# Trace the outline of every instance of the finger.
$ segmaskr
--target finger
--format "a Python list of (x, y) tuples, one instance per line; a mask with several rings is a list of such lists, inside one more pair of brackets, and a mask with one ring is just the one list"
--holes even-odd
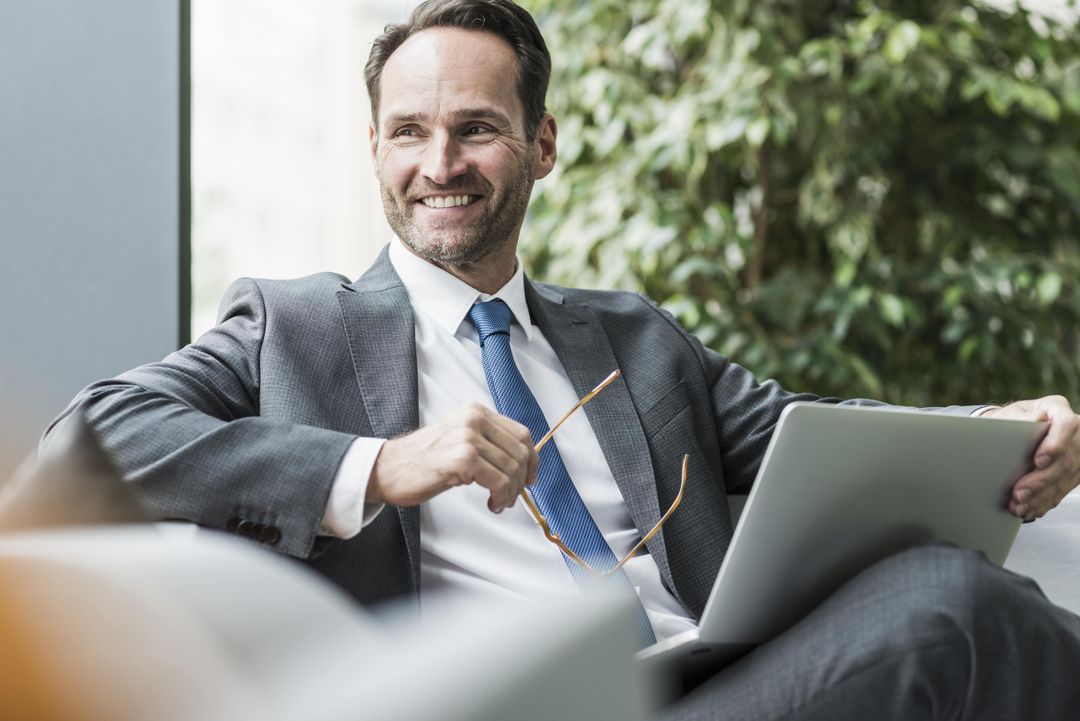
[(514, 458), (523, 467), (522, 482), (529, 483), (535, 478), (535, 474), (538, 463), (538, 458), (532, 444), (532, 439), (529, 429), (523, 425), (506, 417), (498, 416), (498, 420), (489, 427), (483, 428), (483, 432), (486, 437), (506, 453)]
[(1040, 517), (1058, 504), (1067, 491), (1066, 479), (1060, 468), (1053, 466), (1046, 469), (1037, 469), (1025, 475), (1014, 485), (1009, 503), (1010, 512), (1020, 517)]
[(1037, 468), (1047, 468), (1054, 459), (1059, 457), (1068, 446), (1075, 441), (1080, 421), (1063, 398), (1051, 397), (1040, 400), (1039, 405), (1040, 414), (1051, 423), (1046, 434), (1036, 449), (1034, 459)]
[(489, 491), (487, 505), (488, 509), (494, 513), (500, 513), (506, 508), (513, 504), (516, 496), (508, 490), (512, 485), (507, 474), (489, 462), (481, 455), (477, 455), (471, 462), (467, 470), (462, 472), (467, 476), (467, 482), (473, 482)]
[[(514, 497), (520, 492), (525, 484), (535, 483), (539, 460), (533, 448), (533, 440), (529, 429), (522, 424), (498, 413), (489, 407), (478, 404), (471, 404), (465, 408), (467, 425), (475, 431), (481, 434), (506, 454), (516, 460), (523, 470), (522, 474), (513, 474), (514, 480), (520, 480), (520, 485), (516, 486)], [(505, 461), (492, 455), (489, 459), (498, 467), (506, 469)]]
[(501, 426), (524, 446), (525, 459), (527, 467), (525, 482), (528, 486), (536, 483), (539, 464), (539, 457), (534, 448), (534, 439), (529, 429), (524, 425), (506, 417), (500, 415)]
[[(517, 456), (513, 455), (481, 435), (474, 443), (482, 458), (491, 466), (502, 473), (505, 480), (505, 488), (486, 486), (501, 501), (499, 505), (504, 508), (514, 505), (517, 496), (525, 485), (529, 466), (526, 454), (530, 449), (524, 446)], [(494, 477), (493, 482), (499, 483), (500, 479)]]
[(520, 443), (531, 448), (534, 443), (530, 430), (524, 425), (519, 422), (498, 413), (490, 409), (487, 409), (490, 414), (489, 419), (493, 427), (497, 428)]
[(1046, 481), (1046, 471), (1037, 469), (1023, 475), (1014, 485), (1011, 491), (1008, 503), (1008, 508), (1010, 512), (1019, 517), (1025, 517), (1028, 512), (1030, 503), (1035, 496), (1037, 492), (1041, 491)]
[(532, 485), (536, 483), (539, 464), (539, 457), (534, 448), (534, 440), (530, 431), (526, 426), (505, 416), (497, 415), (496, 426), (520, 443), (523, 451), (523, 456), (518, 456), (519, 460), (523, 458), (527, 470), (525, 476), (525, 485)]
[(494, 428), (500, 429), (504, 433), (525, 446), (533, 447), (533, 440), (530, 431), (526, 426), (486, 406), (478, 404), (471, 404), (465, 408), (467, 412), (466, 425), (486, 435), (501, 446), (508, 446), (504, 441), (506, 436), (500, 434), (496, 436), (490, 435), (489, 431)]

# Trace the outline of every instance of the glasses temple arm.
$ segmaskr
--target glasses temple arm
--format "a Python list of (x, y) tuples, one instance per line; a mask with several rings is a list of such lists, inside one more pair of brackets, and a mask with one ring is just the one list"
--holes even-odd
[(621, 371), (617, 369), (597, 385), (594, 389), (584, 396), (538, 441), (534, 447), (535, 452), (539, 453), (542, 448), (548, 443), (555, 433), (577, 410), (585, 405), (601, 391), (621, 375)]
[(682, 465), (680, 489), (670, 508), (651, 530), (638, 542), (631, 551), (624, 556), (614, 567), (600, 574), (602, 576), (607, 576), (616, 572), (638, 553), (647, 542), (651, 540), (680, 504), (684, 494), (687, 479), (688, 455), (684, 455)]
[[(676, 508), (682, 497), (682, 491), (685, 486), (686, 458), (684, 458), (683, 471), (683, 484), (675, 503), (656, 526), (612, 571), (601, 573), (595, 570), (577, 554), (563, 543), (559, 535), (553, 532), (529, 493), (523, 488), (519, 495), (523, 498), (530, 513), (541, 527), (545, 537), (576, 563), (580, 566), (596, 576), (604, 576), (618, 569), (652, 537), (667, 518)], [(621, 370), (616, 369), (592, 390), (578, 401), (535, 445), (533, 450), (538, 454), (551, 439), (555, 433), (576, 411), (584, 406), (621, 375)]]
[(525, 502), (528, 509), (536, 521), (541, 527), (545, 537), (576, 563), (582, 567), (595, 575), (602, 575), (593, 569), (577, 554), (563, 543), (558, 535), (551, 530), (546, 520), (529, 494), (523, 489), (520, 494)]

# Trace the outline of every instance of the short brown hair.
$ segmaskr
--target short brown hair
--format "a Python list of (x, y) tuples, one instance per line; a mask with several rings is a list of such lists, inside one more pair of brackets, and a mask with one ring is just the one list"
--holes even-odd
[(383, 67), (393, 52), (411, 36), (423, 30), (440, 27), (451, 27), (492, 33), (509, 43), (517, 58), (517, 91), (524, 110), (526, 136), (530, 141), (534, 139), (541, 119), (546, 111), (545, 100), (550, 74), (551, 62), (548, 50), (536, 23), (528, 12), (509, 0), (427, 0), (416, 8), (405, 23), (387, 25), (382, 33), (374, 42), (365, 69), (365, 79), (369, 95), (373, 122), (377, 124), (380, 94), (379, 85)]

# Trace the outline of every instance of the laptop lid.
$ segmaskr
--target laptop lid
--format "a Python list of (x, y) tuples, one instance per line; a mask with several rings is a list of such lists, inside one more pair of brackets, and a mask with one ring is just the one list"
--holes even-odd
[(942, 542), (981, 551), (995, 564), (1003, 564), (1021, 523), (1005, 510), (1010, 486), (1030, 467), (1034, 447), (1045, 432), (1046, 423), (970, 417), (891, 408), (869, 408), (797, 402), (783, 411), (699, 625), (699, 642), (738, 645), (766, 642), (802, 618), (839, 586), (875, 562), (902, 549), (923, 543)]

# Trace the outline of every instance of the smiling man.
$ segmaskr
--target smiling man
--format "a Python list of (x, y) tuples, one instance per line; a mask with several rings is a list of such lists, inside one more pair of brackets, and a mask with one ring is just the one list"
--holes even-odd
[[(71, 406), (82, 410), (145, 507), (155, 515), (228, 530), (307, 561), (366, 604), (442, 593), (473, 603), (574, 592), (588, 577), (585, 566), (606, 569), (630, 557), (609, 582), (636, 594), (641, 643), (670, 637), (696, 625), (732, 535), (727, 493), (748, 491), (781, 410), (794, 400), (837, 401), (783, 390), (708, 349), (642, 295), (553, 287), (528, 280), (515, 254), (532, 184), (550, 173), (556, 162), (557, 121), (543, 107), (551, 63), (543, 39), (529, 14), (507, 0), (430, 0), (375, 41), (365, 72), (372, 102), (371, 150), (388, 219), (398, 237), (358, 281), (327, 273), (291, 281), (239, 280), (226, 292), (219, 326), (165, 360), (89, 386)], [(1072, 672), (1080, 661), (1080, 619), (1048, 603), (1033, 583), (958, 549), (922, 546), (886, 559), (849, 582), (792, 629), (696, 686), (661, 714), (671, 718), (781, 719), (1074, 718), (1080, 698)], [(1009, 508), (1020, 517), (1041, 516), (1080, 482), (1080, 421), (1063, 398), (1052, 397), (996, 409), (977, 406), (942, 410), (1051, 420), (1030, 472), (1016, 483)], [(531, 447), (575, 402), (615, 368), (623, 373), (537, 455)], [(647, 535), (679, 492), (683, 453), (689, 458), (686, 498), (658, 535)], [(559, 547), (544, 535), (533, 510), (559, 535)]]
[[(370, 129), (372, 150), (387, 219), (400, 240), (414, 253), (479, 289), (493, 294), (509, 279), (514, 271), (516, 244), (534, 181), (548, 175), (555, 163), (555, 121), (549, 114), (527, 121), (520, 91), (523, 82), (507, 82), (507, 70), (518, 66), (513, 49), (497, 35), (456, 28), (442, 28), (409, 36), (378, 66), (383, 45), (377, 48), (367, 71), (378, 126)], [(543, 92), (535, 87), (530, 91), (542, 99)]]

